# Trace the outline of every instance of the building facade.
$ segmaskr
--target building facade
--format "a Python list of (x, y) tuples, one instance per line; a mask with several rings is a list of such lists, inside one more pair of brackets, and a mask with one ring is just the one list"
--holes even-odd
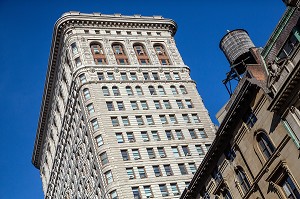
[(178, 198), (192, 178), (215, 136), (215, 130), (196, 88), (195, 82), (191, 79), (189, 67), (185, 65), (177, 49), (174, 39), (177, 27), (174, 21), (157, 16), (152, 17), (113, 15), (104, 15), (99, 13), (87, 14), (76, 12), (70, 12), (64, 14), (55, 24), (44, 92), (32, 161), (35, 167), (40, 170), (45, 198), (129, 198)]
[[(182, 195), (181, 199), (210, 198), (224, 198), (228, 199), (237, 198), (268, 199), (300, 198), (300, 173), (299, 169), (300, 129), (300, 50), (299, 44), (300, 38), (300, 11), (295, 5), (299, 5), (299, 1), (287, 1), (290, 3), (263, 50), (253, 47), (247, 50), (252, 60), (246, 59), (240, 60), (246, 71), (239, 82), (230, 99), (218, 115), (221, 124), (216, 134), (216, 138), (197, 171), (189, 186)], [(243, 45), (244, 40), (237, 40), (238, 45)], [(239, 66), (236, 64), (231, 67)]]

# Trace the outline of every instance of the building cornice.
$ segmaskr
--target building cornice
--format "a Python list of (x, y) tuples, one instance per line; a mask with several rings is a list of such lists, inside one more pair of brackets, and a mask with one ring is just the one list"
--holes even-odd
[(42, 150), (43, 143), (45, 138), (46, 127), (52, 98), (55, 79), (57, 71), (59, 56), (62, 46), (63, 35), (70, 29), (75, 28), (89, 28), (94, 27), (95, 29), (100, 28), (119, 28), (155, 30), (163, 30), (170, 31), (172, 36), (174, 36), (176, 32), (177, 28), (177, 24), (173, 20), (169, 19), (165, 19), (160, 16), (147, 17), (143, 17), (139, 15), (129, 16), (123, 16), (119, 14), (111, 15), (104, 15), (99, 13), (87, 14), (83, 14), (79, 12), (69, 12), (63, 14), (61, 18), (59, 18), (55, 24), (52, 37), (52, 41), (48, 63), (48, 68), (45, 83), (38, 125), (34, 147), (32, 158), (32, 162), (35, 167), (39, 169), (40, 165)]

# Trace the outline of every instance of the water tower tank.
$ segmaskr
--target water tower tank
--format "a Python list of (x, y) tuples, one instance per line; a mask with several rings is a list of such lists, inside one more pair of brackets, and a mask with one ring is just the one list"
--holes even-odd
[(250, 56), (251, 58), (251, 54), (249, 51), (250, 48), (255, 47), (248, 34), (245, 30), (241, 29), (237, 29), (227, 33), (222, 39), (220, 42), (220, 48), (223, 52), (227, 58), (231, 66), (235, 65), (235, 67), (240, 75), (241, 74), (245, 71), (245, 69), (244, 64), (241, 63), (242, 61), (246, 63)]

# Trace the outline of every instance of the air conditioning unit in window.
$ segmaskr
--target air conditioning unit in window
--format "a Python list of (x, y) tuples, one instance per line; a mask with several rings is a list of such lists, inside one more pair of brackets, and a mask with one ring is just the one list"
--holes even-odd
[(139, 157), (134, 157), (135, 160), (139, 160), (141, 158)]
[(191, 154), (189, 153), (187, 153), (186, 156), (191, 156)]
[(175, 193), (173, 194), (175, 195), (179, 195), (179, 192)]
[(148, 196), (145, 197), (149, 198), (154, 198), (154, 196), (152, 195)]
[(130, 139), (129, 142), (134, 142), (134, 140), (132, 139)]
[(132, 175), (128, 177), (130, 178), (128, 179), (134, 179), (134, 176)]
[(126, 161), (129, 159), (126, 157), (124, 157), (123, 160)]
[(178, 140), (183, 140), (183, 138), (181, 137), (179, 137)]
[(150, 155), (149, 157), (150, 159), (154, 159), (156, 157), (154, 155)]
[(159, 156), (162, 158), (165, 158), (167, 156), (163, 154)]
[(160, 177), (162, 175), (160, 173), (156, 173), (155, 175), (156, 177)]
[(167, 193), (162, 194), (163, 197), (169, 196), (169, 194)]
[(148, 138), (144, 138), (143, 140), (144, 142), (148, 142), (150, 140)]
[(168, 171), (167, 176), (171, 176), (172, 174), (173, 173), (169, 172)]

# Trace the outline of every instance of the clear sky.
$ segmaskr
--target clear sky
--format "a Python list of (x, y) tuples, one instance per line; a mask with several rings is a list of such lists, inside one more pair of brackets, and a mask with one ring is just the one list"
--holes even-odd
[(1, 70), (0, 87), (0, 116), (1, 132), (0, 147), (0, 199), (38, 199), (43, 198), (42, 188), (38, 170), (31, 163), (31, 158), (35, 137), (46, 73), (53, 28), (54, 23), (63, 13), (71, 10), (80, 11), (86, 13), (99, 12), (107, 14), (120, 13), (127, 15), (140, 14), (148, 16), (159, 15), (176, 20), (178, 29), (175, 39), (179, 50), (185, 62), (191, 69), (191, 76), (197, 83), (197, 87), (212, 118), (216, 124), (215, 114), (229, 98), (226, 89), (221, 82), (225, 77), (225, 73), (230, 69), (225, 57), (219, 49), (218, 45), (220, 40), (227, 30), (242, 28), (247, 30), (256, 46), (263, 47), (285, 10), (285, 6), (281, 0), (217, 0), (213, 1), (195, 0), (73, 0), (0, 0), (0, 19), (1, 23), (0, 34), (0, 66)]

